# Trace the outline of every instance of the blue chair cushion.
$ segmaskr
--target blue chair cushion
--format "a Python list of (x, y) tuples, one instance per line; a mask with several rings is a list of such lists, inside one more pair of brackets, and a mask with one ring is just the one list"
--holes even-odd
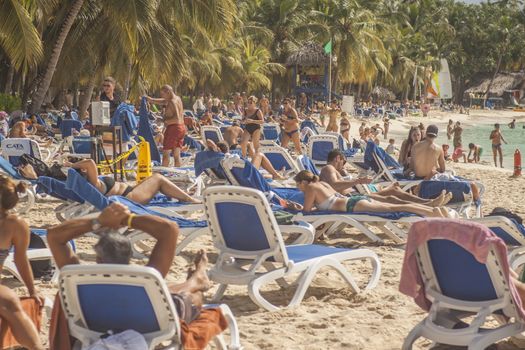
[(303, 245), (287, 246), (286, 248), (287, 254), (289, 259), (294, 261), (295, 263), (299, 263), (305, 261), (333, 254), (350, 251), (352, 249), (347, 249), (331, 247), (328, 246), (311, 244), (312, 245)]

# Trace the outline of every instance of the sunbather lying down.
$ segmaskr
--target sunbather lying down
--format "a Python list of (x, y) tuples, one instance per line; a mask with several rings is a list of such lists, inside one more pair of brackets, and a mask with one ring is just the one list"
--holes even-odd
[(364, 195), (355, 195), (348, 197), (343, 196), (334, 190), (329, 184), (319, 180), (319, 178), (309, 171), (303, 170), (294, 177), (298, 189), (305, 193), (305, 197), (303, 211), (308, 212), (315, 210), (322, 210), (337, 211), (349, 213), (356, 212), (406, 212), (415, 214), (426, 217), (450, 217), (449, 211), (445, 208), (441, 207), (434, 208), (421, 204), (412, 203), (408, 204), (393, 204), (383, 203)]
[(109, 176), (99, 177), (96, 163), (90, 159), (86, 159), (75, 163), (64, 162), (64, 166), (79, 170), (85, 173), (88, 181), (102, 193), (107, 196), (117, 195), (125, 197), (140, 204), (148, 204), (154, 196), (159, 192), (171, 198), (177, 199), (182, 202), (195, 203), (200, 203), (200, 201), (192, 197), (160, 174), (154, 174), (135, 186), (131, 186), (126, 183), (115, 181), (113, 177)]
[[(48, 230), (48, 243), (58, 268), (72, 264), (79, 264), (80, 260), (70, 247), (67, 241), (79, 237), (88, 232), (93, 232), (101, 236), (94, 247), (97, 263), (106, 264), (120, 264), (129, 265), (132, 254), (132, 247), (128, 238), (120, 234), (116, 230), (122, 227), (128, 227), (145, 232), (152, 236), (156, 241), (147, 265), (159, 271), (164, 278), (168, 273), (174, 258), (178, 235), (178, 225), (160, 217), (149, 215), (137, 215), (131, 214), (127, 207), (119, 203), (113, 203), (101, 212), (97, 219), (81, 218), (67, 221)], [(201, 250), (194, 260), (194, 268), (190, 268), (185, 282), (178, 284), (167, 284), (180, 318), (188, 323), (199, 317), (203, 302), (203, 293), (210, 288), (210, 282), (206, 272), (208, 260), (205, 251)]]
[[(269, 173), (274, 180), (286, 180), (272, 165), (268, 158), (264, 154), (260, 152), (256, 152), (252, 144), (248, 143), (247, 147), (248, 155), (252, 164), (256, 169), (260, 169), (261, 167)], [(223, 142), (219, 142), (216, 144), (211, 140), (208, 139), (206, 142), (209, 150), (216, 152), (220, 152), (225, 154), (229, 154), (230, 149), (227, 143)]]

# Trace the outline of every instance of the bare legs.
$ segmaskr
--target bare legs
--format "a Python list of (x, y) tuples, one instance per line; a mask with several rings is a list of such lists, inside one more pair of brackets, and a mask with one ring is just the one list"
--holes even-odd
[(302, 153), (300, 137), (300, 132), (298, 129), (294, 134), (290, 136), (286, 131), (283, 131), (281, 143), (281, 146), (287, 150), (288, 146), (290, 140), (293, 142), (295, 151), (297, 155), (301, 155)]
[(373, 200), (369, 201), (365, 200), (360, 200), (362, 201), (357, 202), (354, 208), (358, 212), (406, 212), (415, 214), (426, 217), (444, 217), (447, 215), (439, 208), (431, 208), (423, 205), (417, 204), (393, 204), (381, 203)]
[(241, 138), (241, 146), (242, 156), (246, 158), (248, 144), (251, 138), (251, 140), (255, 149), (255, 152), (258, 152), (259, 148), (260, 141), (260, 137), (261, 129), (254, 131), (252, 135), (246, 130), (244, 130), (244, 131)]
[(37, 350), (44, 349), (44, 347), (41, 343), (36, 327), (31, 320), (23, 310), (18, 296), (10, 289), (4, 286), (0, 286), (0, 317), (8, 323), (16, 340), (24, 347), (31, 350)]
[(503, 168), (503, 163), (502, 165), (503, 159), (503, 157), (501, 145), (500, 145), (496, 147), (493, 144), (492, 148), (493, 154), (493, 158), (495, 167), (498, 167), (497, 162), (498, 154), (499, 156), (500, 167)]
[(182, 202), (199, 203), (201, 202), (193, 198), (163, 176), (159, 174), (154, 174), (138, 185), (128, 194), (127, 198), (141, 204), (147, 204), (159, 192), (169, 197), (174, 198)]
[(397, 183), (395, 183), (385, 188), (376, 193), (381, 196), (373, 196), (375, 200), (382, 196), (392, 196), (404, 202), (394, 203), (393, 204), (413, 203), (422, 204), (432, 206), (442, 206), (447, 204), (452, 198), (452, 194), (445, 191), (440, 194), (437, 198), (430, 200), (421, 198), (415, 195), (409, 193), (402, 190)]
[(168, 287), (171, 293), (190, 296), (193, 305), (197, 306), (198, 308), (202, 307), (203, 301), (203, 292), (207, 291), (210, 287), (210, 282), (206, 272), (208, 261), (206, 253), (204, 250), (200, 250), (194, 262), (195, 264), (195, 269), (191, 269), (188, 273), (188, 279), (184, 282), (180, 284), (169, 285)]

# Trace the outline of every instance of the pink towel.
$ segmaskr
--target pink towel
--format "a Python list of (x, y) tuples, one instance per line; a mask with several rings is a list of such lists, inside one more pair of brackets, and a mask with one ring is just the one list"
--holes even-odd
[(399, 290), (404, 294), (413, 298), (417, 305), (427, 311), (430, 309), (431, 303), (425, 296), (425, 289), (416, 258), (416, 251), (419, 246), (432, 239), (447, 239), (452, 241), (471, 253), (479, 263), (485, 263), (492, 243), (501, 259), (503, 273), (510, 287), (510, 291), (522, 319), (525, 319), (525, 312), (522, 306), (520, 297), (513, 282), (510, 277), (507, 255), (507, 248), (503, 240), (498, 237), (488, 228), (478, 223), (448, 219), (426, 219), (414, 223), (409, 231), (401, 275)]

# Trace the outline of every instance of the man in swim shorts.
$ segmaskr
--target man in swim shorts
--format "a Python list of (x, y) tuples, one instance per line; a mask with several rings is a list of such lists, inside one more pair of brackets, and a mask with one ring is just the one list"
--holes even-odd
[(170, 165), (170, 153), (173, 153), (175, 167), (181, 167), (181, 159), (180, 155), (186, 133), (186, 129), (184, 121), (182, 100), (174, 92), (172, 87), (168, 85), (164, 85), (161, 89), (160, 94), (161, 98), (153, 98), (146, 96), (148, 102), (164, 106), (163, 120), (165, 128), (164, 137), (162, 166), (167, 167)]

